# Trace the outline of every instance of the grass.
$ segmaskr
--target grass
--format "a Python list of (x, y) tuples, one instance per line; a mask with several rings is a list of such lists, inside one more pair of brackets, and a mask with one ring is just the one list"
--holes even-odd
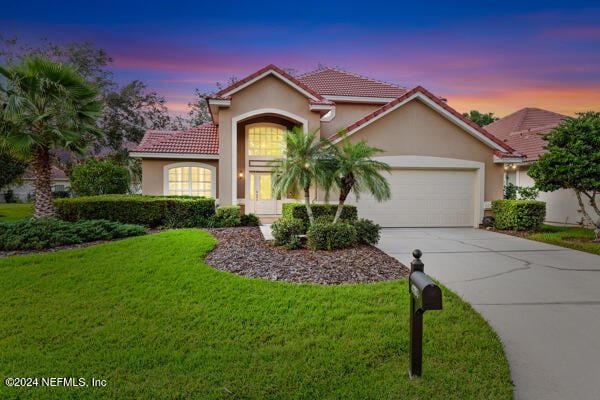
[(0, 204), (0, 222), (16, 221), (27, 218), (31, 217), (33, 213), (33, 204)]
[(0, 377), (64, 377), (106, 379), (106, 387), (41, 387), (17, 388), (0, 385), (1, 399), (35, 398), (44, 399), (146, 398), (177, 399), (382, 399), (386, 398), (511, 399), (512, 391), (508, 365), (500, 341), (484, 320), (456, 296), (443, 288), (444, 310), (425, 313), (423, 379), (408, 380), (408, 292), (406, 280), (371, 284), (338, 286), (300, 285), (245, 278), (211, 269), (201, 261), (216, 242), (206, 231), (178, 230), (75, 250), (0, 259)]
[(542, 225), (540, 232), (532, 233), (528, 238), (533, 240), (553, 244), (586, 252), (598, 255), (600, 255), (600, 243), (579, 242), (567, 240), (569, 238), (573, 238), (594, 239), (594, 233), (593, 229), (574, 227), (570, 227), (546, 225)]

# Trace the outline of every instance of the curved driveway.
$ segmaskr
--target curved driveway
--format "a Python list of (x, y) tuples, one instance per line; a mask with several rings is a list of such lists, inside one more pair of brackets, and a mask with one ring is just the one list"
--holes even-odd
[(511, 370), (515, 399), (585, 399), (600, 400), (600, 256), (590, 254), (478, 229), (462, 228), (387, 228), (382, 230), (382, 238), (378, 247), (410, 266), (412, 249), (422, 249), (426, 273), (437, 279), (472, 305), (487, 320), (503, 341)]

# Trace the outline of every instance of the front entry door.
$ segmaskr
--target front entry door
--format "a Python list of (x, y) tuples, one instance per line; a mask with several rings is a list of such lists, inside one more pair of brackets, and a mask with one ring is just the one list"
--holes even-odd
[(250, 172), (249, 189), (249, 199), (255, 214), (260, 215), (276, 215), (280, 213), (280, 202), (273, 196), (272, 189), (272, 175), (268, 172)]

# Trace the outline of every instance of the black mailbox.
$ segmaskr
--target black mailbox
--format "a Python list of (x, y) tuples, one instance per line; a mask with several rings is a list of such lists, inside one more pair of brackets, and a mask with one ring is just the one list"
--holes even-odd
[(415, 258), (411, 263), (411, 272), (409, 278), (410, 306), (410, 364), (409, 377), (421, 376), (422, 370), (422, 347), (423, 325), (423, 315), (426, 310), (442, 310), (442, 295), (441, 290), (424, 272), (424, 264), (420, 259), (422, 252), (417, 249), (412, 252)]
[(436, 285), (433, 282), (424, 272), (416, 271), (410, 274), (411, 294), (415, 302), (415, 311), (419, 310), (423, 312), (429, 310), (442, 310), (442, 296), (441, 289)]

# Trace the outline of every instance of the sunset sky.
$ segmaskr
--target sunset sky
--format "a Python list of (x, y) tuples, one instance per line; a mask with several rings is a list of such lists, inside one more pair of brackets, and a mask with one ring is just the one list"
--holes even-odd
[(4, 3), (0, 15), (0, 33), (6, 37), (17, 36), (21, 41), (33, 42), (43, 37), (58, 43), (90, 41), (107, 50), (114, 59), (112, 68), (121, 83), (138, 78), (166, 97), (171, 112), (183, 112), (193, 97), (193, 90), (214, 91), (216, 82), (226, 82), (230, 76), (243, 77), (270, 63), (304, 73), (320, 65), (333, 66), (411, 88), (420, 85), (448, 99), (448, 104), (462, 112), (472, 109), (504, 116), (523, 107), (538, 107), (570, 115), (579, 111), (600, 110), (600, 1), (521, 1), (517, 2), (453, 1), (301, 1), (179, 1), (165, 2), (110, 0), (100, 2), (28, 1), (11, 0)]

